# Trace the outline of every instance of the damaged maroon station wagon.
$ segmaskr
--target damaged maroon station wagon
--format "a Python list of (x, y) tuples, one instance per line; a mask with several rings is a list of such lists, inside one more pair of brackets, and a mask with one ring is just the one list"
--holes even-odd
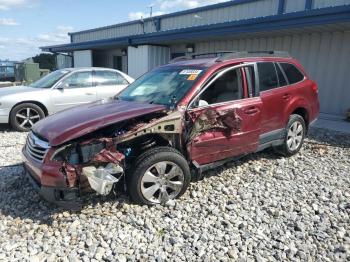
[(102, 195), (111, 194), (118, 184), (122, 184), (134, 202), (142, 204), (160, 204), (179, 197), (185, 192), (191, 181), (201, 179), (203, 171), (213, 168), (251, 153), (256, 152), (272, 147), (279, 153), (288, 156), (296, 154), (302, 146), (304, 138), (310, 125), (319, 115), (318, 91), (317, 84), (309, 78), (300, 64), (285, 53), (272, 51), (270, 52), (241, 52), (223, 53), (216, 56), (181, 58), (144, 75), (112, 99), (73, 108), (48, 117), (37, 123), (28, 136), (23, 152), (24, 166), (28, 176), (43, 197), (49, 201), (66, 206), (72, 203), (76, 203), (85, 192), (96, 192)]

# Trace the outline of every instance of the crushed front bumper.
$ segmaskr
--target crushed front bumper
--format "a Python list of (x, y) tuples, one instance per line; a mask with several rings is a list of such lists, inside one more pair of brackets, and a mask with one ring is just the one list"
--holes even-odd
[(38, 192), (40, 196), (49, 202), (58, 205), (58, 206), (70, 209), (75, 208), (79, 208), (81, 205), (80, 196), (80, 192), (78, 188), (60, 188), (43, 186), (38, 183), (33, 177), (29, 170), (27, 169), (25, 163), (24, 166), (24, 171), (26, 176), (31, 184), (32, 184), (34, 189)]
[[(49, 202), (53, 203), (59, 206), (64, 208), (73, 209), (81, 207), (80, 192), (79, 188), (73, 187), (72, 188), (61, 186), (64, 184), (61, 177), (58, 174), (60, 169), (52, 168), (51, 166), (47, 167), (43, 167), (41, 163), (37, 163), (33, 160), (26, 154), (25, 150), (22, 150), (22, 154), (24, 171), (25, 175), (38, 193), (42, 197)], [(43, 181), (47, 184), (45, 185), (41, 182)]]

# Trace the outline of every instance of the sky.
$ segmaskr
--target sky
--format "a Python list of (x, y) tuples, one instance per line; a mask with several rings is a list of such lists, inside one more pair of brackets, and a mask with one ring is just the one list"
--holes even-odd
[(64, 44), (69, 42), (68, 32), (72, 32), (134, 20), (149, 16), (150, 6), (153, 8), (153, 15), (158, 15), (226, 1), (229, 0), (129, 0), (127, 1), (107, 0), (0, 0), (0, 60), (8, 59), (18, 61), (33, 56), (41, 52), (39, 47), (49, 45)]

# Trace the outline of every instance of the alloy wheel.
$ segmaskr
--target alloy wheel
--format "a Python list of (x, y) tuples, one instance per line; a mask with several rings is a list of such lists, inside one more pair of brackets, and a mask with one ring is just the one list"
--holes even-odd
[(296, 121), (290, 127), (288, 131), (287, 138), (287, 144), (288, 148), (290, 151), (294, 151), (297, 150), (302, 142), (302, 141), (304, 134), (304, 130), (302, 125), (300, 122)]
[(40, 116), (39, 112), (32, 108), (23, 108), (16, 113), (16, 120), (20, 127), (30, 129), (34, 124), (40, 120)]
[(184, 174), (181, 168), (175, 163), (166, 161), (162, 161), (155, 164), (148, 168), (144, 174), (141, 180), (141, 192), (144, 198), (148, 201), (157, 204), (161, 203), (165, 203), (169, 200), (177, 197), (181, 191), (184, 185)]

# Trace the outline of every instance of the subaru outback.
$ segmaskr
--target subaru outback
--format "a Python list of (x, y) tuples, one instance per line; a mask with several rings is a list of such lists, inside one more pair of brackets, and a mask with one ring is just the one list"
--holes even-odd
[(203, 171), (213, 168), (251, 153), (260, 151), (271, 147), (285, 156), (292, 156), (300, 150), (310, 125), (319, 115), (318, 89), (317, 84), (310, 79), (299, 62), (283, 52), (236, 52), (213, 55), (180, 58), (145, 74), (110, 100), (103, 100), (57, 113), (36, 123), (28, 136), (23, 152), (24, 165), (27, 175), (44, 198), (60, 205), (68, 205), (79, 201), (84, 192), (96, 192), (102, 195), (111, 194), (118, 184), (123, 185), (134, 202), (151, 205), (165, 203), (184, 194), (191, 181), (201, 179)]

